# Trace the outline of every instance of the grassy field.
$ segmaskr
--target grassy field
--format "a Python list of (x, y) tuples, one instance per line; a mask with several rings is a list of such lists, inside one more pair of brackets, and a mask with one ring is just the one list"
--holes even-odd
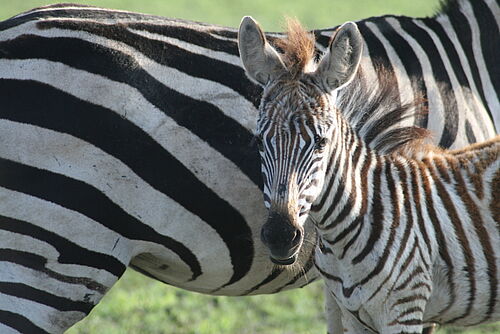
[[(244, 297), (213, 297), (189, 292), (164, 285), (128, 270), (124, 276), (86, 319), (70, 330), (68, 334), (93, 334), (97, 333), (116, 334), (128, 333), (155, 334), (260, 334), (325, 333), (325, 323), (322, 311), (323, 300), (321, 283), (315, 283), (305, 288), (269, 296)], [(362, 0), (354, 1), (324, 0), (306, 1), (283, 1), (255, 0), (251, 1), (229, 0), (207, 1), (200, 0), (180, 1), (150, 0), (146, 1), (126, 0), (79, 1), (97, 6), (136, 11), (164, 16), (195, 20), (236, 27), (243, 15), (251, 15), (261, 22), (266, 30), (280, 30), (283, 15), (296, 16), (310, 28), (330, 27), (343, 22), (381, 14), (401, 14), (415, 16), (432, 15), (438, 7), (438, 0)], [(28, 0), (0, 0), (0, 20), (37, 6), (46, 5), (48, 1)], [(458, 333), (487, 334), (500, 333), (500, 323), (462, 331), (451, 329), (443, 329), (438, 332), (444, 334)]]
[[(315, 282), (305, 288), (284, 292), (278, 294), (247, 297), (213, 297), (190, 292), (167, 286), (147, 278), (129, 269), (124, 276), (96, 308), (92, 311), (91, 315), (66, 333), (71, 334), (95, 334), (99, 333), (114, 334), (130, 333), (153, 334), (315, 334), (327, 332), (323, 312), (323, 291), (321, 282)], [(465, 330), (449, 328), (439, 330), (437, 334), (500, 334), (500, 323)]]
[[(315, 0), (313, 6), (311, 1), (263, 0), (244, 1), (240, 0), (198, 0), (176, 1), (152, 0), (145, 1), (127, 0), (85, 0), (75, 2), (105, 7), (141, 12), (164, 16), (188, 19), (235, 27), (239, 25), (242, 15), (252, 15), (268, 30), (279, 30), (283, 15), (296, 16), (307, 26), (311, 28), (330, 27), (344, 22), (348, 20), (354, 20), (376, 15), (389, 14), (402, 14), (414, 16), (432, 15), (438, 7), (439, 0), (358, 0), (354, 2), (337, 0)], [(37, 0), (1, 0), (0, 5), (0, 19), (4, 19), (29, 9), (51, 3), (50, 0), (41, 1)]]

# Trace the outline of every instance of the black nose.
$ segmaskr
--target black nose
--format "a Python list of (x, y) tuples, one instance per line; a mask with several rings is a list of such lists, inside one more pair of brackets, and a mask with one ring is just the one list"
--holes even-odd
[(269, 248), (271, 255), (271, 260), (276, 263), (281, 264), (291, 264), (295, 261), (303, 239), (303, 233), (301, 228), (296, 226), (288, 216), (284, 215), (272, 213), (262, 228), (261, 233), (261, 241)]

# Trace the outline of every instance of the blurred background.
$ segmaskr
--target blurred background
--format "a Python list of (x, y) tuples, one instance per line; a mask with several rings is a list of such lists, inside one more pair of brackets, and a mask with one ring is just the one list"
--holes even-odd
[[(130, 0), (83, 0), (75, 2), (103, 7), (133, 11), (163, 16), (193, 20), (234, 27), (239, 25), (242, 16), (250, 15), (257, 19), (267, 30), (280, 30), (283, 15), (296, 16), (309, 28), (321, 28), (334, 26), (349, 20), (355, 20), (377, 15), (392, 14), (417, 16), (432, 15), (439, 6), (439, 0), (362, 0), (352, 1), (330, 0), (299, 1), (289, 0), (254, 0), (250, 1), (236, 0), (151, 0), (144, 1)], [(28, 9), (53, 3), (49, 0), (0, 0), (0, 19), (5, 19)]]
[[(321, 282), (313, 283), (305, 288), (266, 296), (240, 297), (213, 297), (185, 291), (156, 282), (129, 269), (122, 279), (117, 283), (88, 317), (66, 333), (73, 334), (120, 334), (124, 333), (161, 334), (300, 334), (325, 333), (326, 327), (323, 312), (323, 294)], [(243, 15), (250, 15), (257, 19), (268, 32), (281, 30), (284, 15), (296, 17), (308, 28), (312, 29), (336, 26), (348, 20), (357, 20), (373, 16), (388, 14), (404, 15), (416, 17), (429, 16), (436, 12), (439, 7), (439, 0), (358, 0), (354, 1), (328, 0), (301, 1), (281, 0), (183, 0), (150, 0), (146, 1), (126, 0), (93, 0), (78, 3), (211, 23), (237, 28)], [(0, 20), (6, 19), (21, 12), (51, 3), (47, 0), (0, 0)], [(449, 328), (439, 330), (438, 334), (466, 333), (477, 334), (500, 334), (500, 324), (492, 324), (465, 330)]]

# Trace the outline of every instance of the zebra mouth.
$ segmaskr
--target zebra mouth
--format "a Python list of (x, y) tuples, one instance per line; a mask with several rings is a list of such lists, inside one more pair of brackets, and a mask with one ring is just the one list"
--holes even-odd
[(288, 258), (284, 259), (278, 259), (271, 257), (270, 258), (273, 263), (279, 265), (290, 265), (294, 263), (297, 259), (297, 255), (296, 254)]

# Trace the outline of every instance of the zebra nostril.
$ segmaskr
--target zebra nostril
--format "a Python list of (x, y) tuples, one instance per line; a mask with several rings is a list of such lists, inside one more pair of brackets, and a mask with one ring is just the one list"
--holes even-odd
[(300, 230), (296, 230), (295, 234), (292, 240), (292, 244), (295, 245), (301, 242), (302, 236), (302, 232)]
[(278, 194), (280, 197), (284, 197), (286, 190), (286, 185), (284, 183), (280, 183), (282, 184), (279, 184), (278, 189)]

